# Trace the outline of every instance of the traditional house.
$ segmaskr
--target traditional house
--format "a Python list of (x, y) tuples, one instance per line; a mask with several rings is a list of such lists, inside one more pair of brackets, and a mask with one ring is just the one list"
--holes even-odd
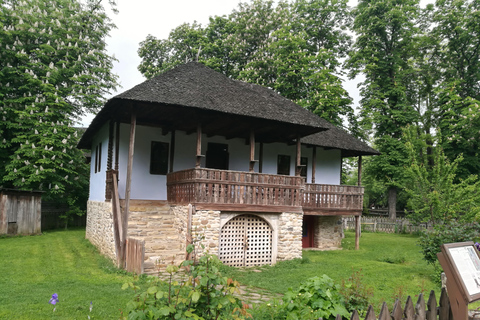
[(224, 263), (235, 266), (270, 264), (282, 260), (301, 257), (302, 247), (332, 249), (340, 247), (342, 231), (340, 220), (343, 215), (362, 215), (363, 187), (340, 185), (342, 157), (379, 154), (375, 150), (287, 99), (264, 87), (230, 79), (198, 63), (188, 63), (161, 74), (109, 100), (92, 122), (79, 143), (79, 148), (90, 149), (92, 154), (86, 237), (107, 256), (118, 261), (125, 259), (124, 239), (144, 240), (144, 252), (140, 254), (146, 272), (153, 272), (155, 265), (184, 260), (186, 244), (198, 238), (211, 253), (217, 254)]

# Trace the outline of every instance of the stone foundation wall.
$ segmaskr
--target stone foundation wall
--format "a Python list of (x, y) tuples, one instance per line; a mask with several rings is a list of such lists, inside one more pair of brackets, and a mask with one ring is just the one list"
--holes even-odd
[(185, 259), (186, 247), (186, 222), (188, 211), (188, 207), (171, 207), (164, 201), (147, 201), (135, 200), (130, 202), (130, 211), (128, 227), (128, 237), (145, 241), (145, 250), (144, 273), (155, 273), (169, 264), (179, 265)]
[(87, 204), (86, 237), (91, 243), (97, 247), (101, 254), (112, 260), (116, 264), (116, 257), (114, 236), (113, 221), (112, 205), (110, 202), (88, 201)]
[(319, 249), (326, 250), (332, 250), (341, 249), (341, 241), (343, 237), (342, 217), (338, 216), (320, 216), (315, 218), (315, 224), (314, 247)]
[[(192, 216), (192, 237), (195, 242), (201, 239), (198, 243), (204, 245), (205, 249), (211, 254), (218, 255), (219, 251), (220, 222), (220, 211), (204, 210), (200, 210), (195, 212)], [(197, 254), (203, 251), (198, 245), (196, 248)]]
[(290, 213), (284, 212), (279, 216), (278, 225), (278, 236), (277, 257), (277, 261), (288, 260), (302, 257), (302, 229), (303, 213)]

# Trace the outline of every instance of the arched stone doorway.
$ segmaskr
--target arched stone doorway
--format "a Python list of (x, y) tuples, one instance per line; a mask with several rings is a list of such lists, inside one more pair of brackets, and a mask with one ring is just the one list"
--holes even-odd
[(266, 221), (258, 216), (244, 214), (235, 217), (228, 221), (221, 229), (220, 235), (219, 256), (220, 260), (226, 265), (238, 267), (263, 265), (272, 263), (272, 229)]

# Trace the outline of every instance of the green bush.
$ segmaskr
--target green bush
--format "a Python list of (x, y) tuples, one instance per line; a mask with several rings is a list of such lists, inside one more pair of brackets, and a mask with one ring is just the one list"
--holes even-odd
[[(180, 265), (187, 270), (188, 277), (181, 282), (174, 280), (174, 275), (179, 278), (181, 269), (177, 266), (169, 265), (166, 270), (170, 275), (168, 283), (157, 278), (153, 278), (150, 282), (147, 289), (143, 291), (132, 282), (124, 284), (123, 289), (130, 287), (136, 291), (134, 299), (128, 303), (126, 309), (127, 319), (195, 319), (199, 320), (206, 319), (243, 319), (250, 317), (241, 301), (232, 294), (238, 290), (238, 282), (221, 275), (218, 267), (221, 263), (216, 256), (205, 253), (196, 261), (186, 260)], [(189, 244), (187, 251), (192, 252), (194, 246)]]
[(348, 311), (352, 313), (355, 309), (362, 317), (366, 312), (369, 305), (369, 301), (373, 296), (373, 288), (367, 287), (363, 280), (363, 276), (361, 270), (353, 271), (351, 276), (346, 280), (342, 280), (340, 289), (340, 293), (345, 300), (345, 306)]
[(430, 264), (435, 264), (437, 261), (437, 253), (441, 252), (441, 245), (447, 243), (451, 243), (469, 241), (473, 241), (479, 238), (480, 226), (478, 223), (470, 223), (468, 224), (455, 221), (451, 221), (445, 224), (437, 225), (430, 231), (424, 231), (419, 240), (419, 244), (422, 249), (422, 252), (426, 261)]
[(275, 301), (256, 307), (252, 313), (254, 319), (262, 319), (295, 320), (300, 319), (305, 320), (316, 319), (333, 320), (338, 314), (345, 318), (349, 318), (350, 314), (345, 308), (343, 299), (339, 292), (338, 286), (334, 284), (333, 280), (324, 274), (322, 277), (313, 277), (300, 284), (297, 290), (290, 289), (285, 293), (282, 304)]

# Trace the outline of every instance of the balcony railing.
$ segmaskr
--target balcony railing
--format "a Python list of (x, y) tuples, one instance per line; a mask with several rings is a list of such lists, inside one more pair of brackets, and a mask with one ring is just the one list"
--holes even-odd
[(303, 200), (303, 195), (304, 179), (299, 177), (245, 172), (199, 168), (185, 170), (171, 173), (167, 175), (167, 192), (168, 201), (172, 203), (185, 204), (189, 203), (202, 204), (218, 204), (239, 206), (237, 205), (296, 207), (300, 208)]
[(337, 212), (361, 212), (363, 203), (363, 187), (313, 184), (306, 184), (303, 177), (255, 173), (213, 169), (199, 168), (194, 168), (171, 173), (167, 175), (167, 195), (169, 203), (204, 205), (205, 209), (209, 206), (233, 210), (256, 211), (270, 211), (299, 210), (303, 209), (318, 214), (325, 214)]
[(329, 212), (330, 211), (343, 211), (347, 212), (352, 211), (362, 211), (363, 207), (363, 199), (364, 189), (363, 187), (339, 185), (311, 184), (306, 184), (305, 187), (302, 205), (304, 209)]

